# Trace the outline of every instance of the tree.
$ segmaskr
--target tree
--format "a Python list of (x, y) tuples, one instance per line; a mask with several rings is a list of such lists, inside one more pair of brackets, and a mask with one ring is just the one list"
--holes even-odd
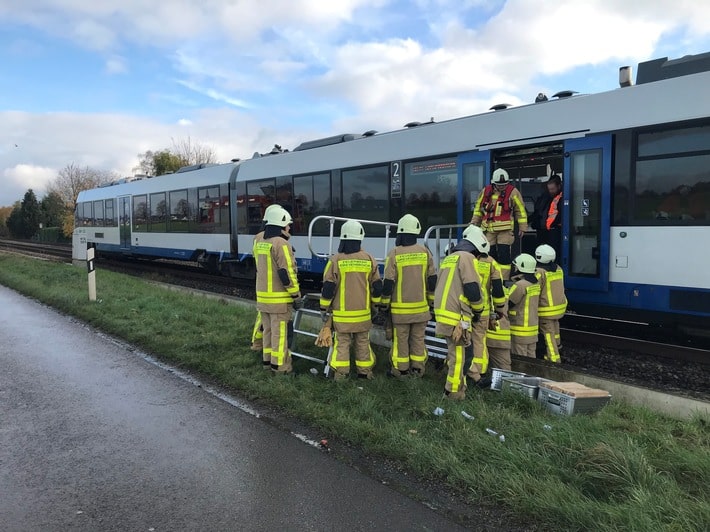
[(158, 176), (177, 171), (180, 167), (199, 164), (211, 164), (217, 162), (216, 154), (212, 148), (196, 142), (193, 142), (189, 136), (187, 139), (176, 140), (172, 138), (172, 148), (155, 151), (149, 150), (138, 155), (139, 159), (139, 165), (133, 170), (138, 170), (147, 175)]
[(50, 192), (41, 200), (40, 205), (41, 216), (40, 220), (44, 227), (61, 227), (68, 210), (67, 206), (61, 197), (57, 192)]
[(0, 237), (6, 237), (10, 235), (9, 230), (7, 225), (7, 221), (13, 211), (13, 207), (0, 207)]
[(32, 189), (29, 189), (25, 194), (20, 206), (14, 208), (7, 221), (7, 225), (10, 232), (15, 238), (30, 238), (36, 234), (39, 228), (41, 213), (39, 203)]
[(48, 193), (56, 193), (64, 204), (66, 209), (62, 225), (65, 236), (71, 236), (74, 224), (74, 213), (78, 195), (81, 191), (90, 189), (109, 182), (117, 178), (115, 174), (106, 171), (93, 169), (87, 166), (82, 168), (76, 165), (73, 162), (62, 169), (54, 180), (48, 186)]

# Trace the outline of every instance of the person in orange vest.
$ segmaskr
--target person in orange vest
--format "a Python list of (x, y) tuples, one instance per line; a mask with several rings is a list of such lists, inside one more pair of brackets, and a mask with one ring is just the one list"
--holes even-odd
[(536, 358), (535, 351), (538, 333), (538, 306), (541, 289), (536, 272), (536, 259), (528, 254), (521, 254), (514, 259), (513, 264), (519, 273), (513, 277), (514, 284), (510, 288), (508, 301), (509, 307), (508, 313), (511, 335), (511, 352), (516, 355)]
[(474, 207), (471, 223), (482, 228), (491, 246), (491, 254), (500, 265), (504, 280), (510, 279), (510, 273), (512, 253), (511, 249), (515, 240), (514, 223), (517, 222), (519, 230), (518, 235), (521, 239), (528, 226), (527, 215), (522, 196), (510, 181), (508, 172), (504, 169), (498, 168), (492, 174), (491, 183), (480, 192)]
[(425, 330), (431, 315), (430, 308), (433, 304), (437, 277), (433, 258), (430, 250), (417, 242), (417, 237), (421, 231), (420, 221), (412, 214), (405, 214), (398, 222), (395, 246), (389, 253), (385, 261), (384, 279), (381, 305), (390, 310), (393, 327), (393, 340), (390, 357), (392, 366), (387, 376), (401, 378), (409, 375), (420, 377), (424, 375), (428, 355), (425, 343)]
[(546, 360), (559, 363), (560, 359), (559, 347), (560, 341), (560, 333), (559, 320), (564, 316), (567, 306), (564, 285), (564, 276), (562, 268), (555, 263), (556, 253), (550, 245), (544, 244), (536, 248), (535, 255), (537, 262), (536, 274), (539, 280), (541, 289), (538, 308), (539, 333), (542, 337)]
[(372, 255), (360, 248), (365, 235), (362, 224), (355, 220), (348, 220), (342, 224), (338, 252), (329, 259), (323, 274), (323, 286), (320, 301), (321, 313), (332, 313), (335, 336), (332, 355), (329, 364), (333, 372), (334, 381), (348, 378), (350, 371), (350, 345), (354, 344), (356, 370), (359, 379), (372, 379), (375, 362), (375, 356), (369, 341), (369, 332), (372, 326), (371, 315), (372, 306), (380, 304), (383, 285), (376, 260)]
[(557, 258), (561, 256), (562, 224), (562, 182), (560, 176), (556, 174), (551, 176), (547, 183), (548, 201), (544, 205), (544, 210), (540, 213), (542, 218), (542, 225), (541, 230), (538, 235), (538, 245), (548, 244), (555, 250)]

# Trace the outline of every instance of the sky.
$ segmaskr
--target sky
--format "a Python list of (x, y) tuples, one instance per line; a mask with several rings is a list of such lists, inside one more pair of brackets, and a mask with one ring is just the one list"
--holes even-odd
[(167, 148), (187, 139), (213, 149), (220, 163), (269, 151), (276, 143), (289, 150), (307, 140), (338, 134), (398, 130), (410, 121), (443, 120), (484, 112), (496, 103), (530, 104), (540, 91), (549, 96), (564, 88), (590, 94), (618, 88), (618, 67), (643, 61), (660, 57), (674, 58), (710, 51), (710, 2), (695, 0), (506, 0), (0, 0), (0, 207), (14, 204), (31, 187), (40, 200), (61, 169), (71, 164), (128, 176), (138, 172), (139, 153)]

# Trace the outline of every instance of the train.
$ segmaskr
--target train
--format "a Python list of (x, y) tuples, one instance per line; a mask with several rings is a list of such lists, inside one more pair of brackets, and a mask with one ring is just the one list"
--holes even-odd
[[(196, 261), (215, 274), (253, 277), (252, 236), (262, 229), (263, 210), (273, 202), (283, 206), (293, 215), (292, 236), (300, 276), (319, 282), (340, 220), (347, 218), (371, 221), (363, 247), (382, 258), (393, 241), (388, 227), (406, 213), (417, 215), (424, 227), (459, 227), (469, 222), (476, 197), (496, 168), (505, 168), (522, 194), (529, 213), (551, 174), (563, 177), (563, 233), (560, 263), (564, 270), (570, 313), (710, 330), (710, 277), (704, 267), (710, 263), (710, 151), (710, 52), (676, 59), (661, 58), (639, 63), (634, 83), (630, 67), (619, 68), (619, 88), (591, 95), (562, 90), (549, 98), (540, 93), (533, 103), (516, 106), (497, 104), (487, 112), (444, 121), (411, 122), (396, 131), (338, 135), (304, 142), (290, 151), (277, 146), (270, 152), (223, 164), (190, 166), (160, 177), (135, 176), (79, 193), (77, 200), (74, 237), (75, 258), (81, 259), (88, 244), (101, 255)], [(536, 236), (531, 231), (517, 240), (513, 250), (533, 250)]]

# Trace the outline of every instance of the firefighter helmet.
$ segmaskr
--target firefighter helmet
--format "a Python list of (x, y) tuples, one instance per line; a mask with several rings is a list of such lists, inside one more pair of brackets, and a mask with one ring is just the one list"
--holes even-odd
[(265, 214), (265, 221), (266, 225), (273, 225), (281, 227), (285, 227), (292, 223), (292, 218), (290, 214), (283, 208), (279, 207), (278, 209), (273, 209), (266, 213)]
[(403, 215), (398, 222), (397, 231), (398, 234), (402, 233), (418, 235), (421, 231), (421, 225), (418, 219), (414, 215), (408, 214)]
[(535, 257), (539, 263), (544, 264), (548, 264), (554, 262), (556, 258), (556, 254), (555, 249), (551, 246), (547, 244), (544, 244), (537, 247), (535, 251)]
[(363, 241), (365, 234), (362, 224), (360, 222), (353, 220), (349, 220), (342, 224), (340, 238), (342, 240), (356, 240)]
[(470, 225), (463, 231), (463, 238), (471, 243), (481, 253), (489, 253), (490, 249), (490, 244), (482, 229), (475, 225)]
[(281, 206), (277, 204), (272, 204), (268, 206), (267, 206), (264, 212), (263, 220), (261, 221), (266, 222), (267, 222), (267, 218), (270, 212), (278, 209), (282, 207)]
[(535, 258), (528, 254), (523, 253), (517, 256), (511, 263), (517, 268), (517, 270), (523, 273), (534, 273), (536, 266), (536, 262)]
[(495, 185), (502, 185), (507, 184), (510, 180), (508, 172), (505, 169), (499, 168), (492, 173), (491, 183)]

